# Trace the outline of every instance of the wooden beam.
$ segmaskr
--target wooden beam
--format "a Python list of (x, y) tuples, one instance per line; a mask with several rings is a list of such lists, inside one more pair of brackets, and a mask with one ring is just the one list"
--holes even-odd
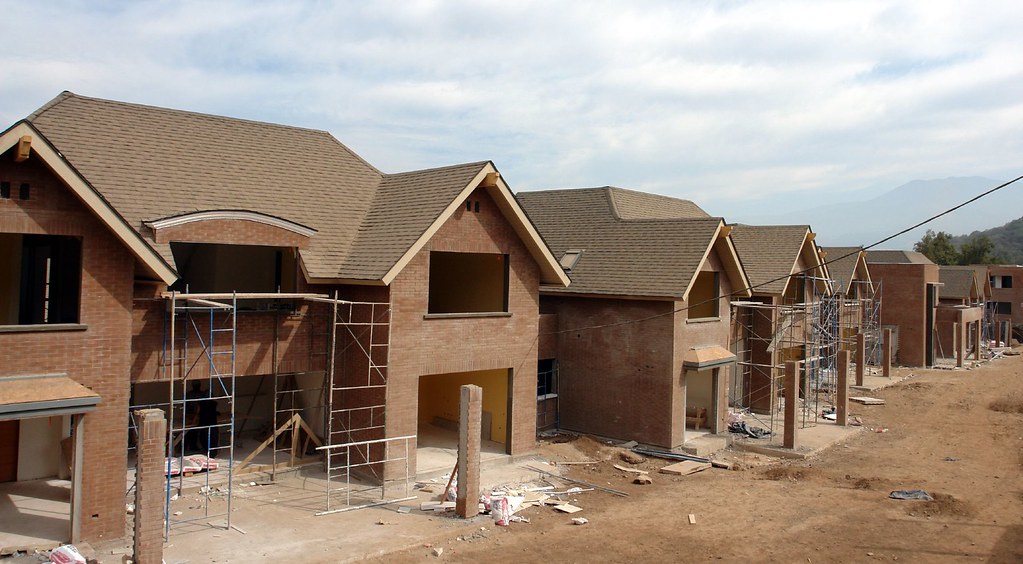
[(25, 135), (20, 138), (16, 147), (15, 158), (15, 162), (22, 162), (28, 159), (30, 155), (31, 141), (31, 136)]
[(486, 187), (496, 187), (497, 185), (498, 178), (500, 178), (500, 173), (495, 171), (486, 174), (482, 182), (481, 181), (481, 186)]

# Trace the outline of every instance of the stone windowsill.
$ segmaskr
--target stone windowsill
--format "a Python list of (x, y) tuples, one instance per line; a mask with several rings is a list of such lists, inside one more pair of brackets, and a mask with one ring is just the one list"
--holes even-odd
[(719, 316), (715, 317), (699, 318), (691, 319), (687, 319), (686, 322), (687, 324), (694, 323), (705, 323), (718, 322), (723, 319)]
[(510, 317), (513, 315), (509, 312), (463, 312), (459, 313), (428, 313), (423, 316), (424, 319), (447, 319), (470, 318), (493, 318)]
[(61, 324), (41, 324), (19, 325), (0, 325), (0, 333), (19, 333), (42, 332), (84, 331), (88, 329), (88, 326), (84, 324), (67, 323)]

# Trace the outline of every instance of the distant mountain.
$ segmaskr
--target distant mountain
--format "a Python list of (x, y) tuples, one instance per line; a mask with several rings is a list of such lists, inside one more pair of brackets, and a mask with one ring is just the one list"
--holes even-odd
[[(989, 190), (1003, 182), (981, 177), (954, 177), (945, 179), (915, 180), (868, 200), (806, 208), (781, 215), (741, 218), (742, 222), (758, 224), (809, 224), (818, 234), (818, 243), (824, 246), (869, 245)], [(962, 234), (1004, 224), (1023, 215), (1023, 183), (1006, 187), (933, 222), (884, 243), (878, 248), (895, 249), (910, 249), (923, 235), (927, 229), (955, 234)]]
[[(1004, 264), (1023, 264), (1023, 216), (998, 227), (982, 231), (975, 231), (967, 235), (953, 236), (953, 243), (958, 246), (971, 239), (978, 236), (987, 236), (993, 243), (993, 254), (1001, 259)], [(1017, 210), (1017, 214), (1023, 213), (1023, 210)]]

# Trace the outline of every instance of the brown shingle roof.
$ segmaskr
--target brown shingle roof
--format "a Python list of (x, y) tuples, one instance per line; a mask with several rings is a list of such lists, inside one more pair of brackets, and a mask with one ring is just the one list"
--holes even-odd
[(859, 262), (859, 255), (863, 247), (822, 247), (821, 250), (826, 252), (825, 260), (827, 263), (829, 272), (832, 278), (837, 284), (835, 291), (845, 293), (848, 289), (849, 284), (853, 281), (857, 279), (856, 273), (856, 269)]
[(711, 217), (706, 212), (692, 201), (620, 188), (614, 187), (605, 187), (606, 192), (613, 211), (618, 218), (625, 220), (658, 219), (702, 218)]
[(326, 132), (84, 97), (65, 92), (27, 118), (97, 190), (170, 264), (175, 264), (168, 245), (155, 245), (143, 222), (202, 210), (241, 209), (278, 217), (318, 230), (300, 255), (311, 278), (380, 280), (487, 163), (473, 163), (438, 169), (390, 175), (380, 172)]
[[(614, 212), (610, 195), (612, 188), (557, 190), (519, 193), (516, 197), (556, 256), (561, 257), (567, 250), (581, 250), (582, 254), (569, 273), (573, 283), (566, 289), (544, 287), (544, 291), (591, 294), (682, 298), (722, 223), (721, 219), (704, 216), (681, 220), (645, 217), (640, 202), (629, 193), (630, 217), (644, 217), (627, 221)], [(680, 203), (675, 210), (694, 209)]]
[(973, 297), (976, 272), (975, 268), (971, 266), (951, 266), (943, 265), (939, 267), (939, 280), (943, 285), (940, 290), (940, 297), (944, 298), (963, 299), (972, 299)]
[(736, 249), (752, 285), (754, 294), (782, 294), (802, 249), (809, 230), (808, 225), (776, 226), (756, 226), (739, 224), (735, 226), (731, 234)]
[(893, 250), (868, 250), (866, 259), (867, 263), (900, 264), (933, 264), (933, 262), (920, 252), (913, 251)]

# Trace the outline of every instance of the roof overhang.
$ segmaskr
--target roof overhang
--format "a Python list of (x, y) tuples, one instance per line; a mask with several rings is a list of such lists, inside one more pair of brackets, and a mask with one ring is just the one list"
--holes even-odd
[(124, 219), (100, 194), (31, 123), (23, 120), (0, 134), (0, 155), (21, 142), (24, 136), (30, 137), (31, 153), (39, 158), (113, 233), (135, 256), (150, 273), (168, 285), (172, 284), (178, 277), (172, 267)]
[(84, 413), (94, 410), (101, 398), (98, 394), (62, 374), (50, 375), (18, 376), (0, 378), (0, 420), (6, 420), (58, 416)]
[(692, 348), (684, 354), (683, 361), (683, 365), (685, 369), (698, 371), (710, 369), (726, 365), (733, 364), (736, 360), (736, 355), (730, 351), (718, 345)]
[(383, 283), (389, 285), (394, 279), (457, 210), (471, 193), (479, 187), (486, 189), (502, 213), (512, 226), (540, 268), (540, 282), (546, 284), (558, 284), (567, 287), (571, 281), (560, 264), (514, 197), (510, 189), (493, 164), (488, 162), (449, 204), (420, 237), (403, 255), (382, 278)]

